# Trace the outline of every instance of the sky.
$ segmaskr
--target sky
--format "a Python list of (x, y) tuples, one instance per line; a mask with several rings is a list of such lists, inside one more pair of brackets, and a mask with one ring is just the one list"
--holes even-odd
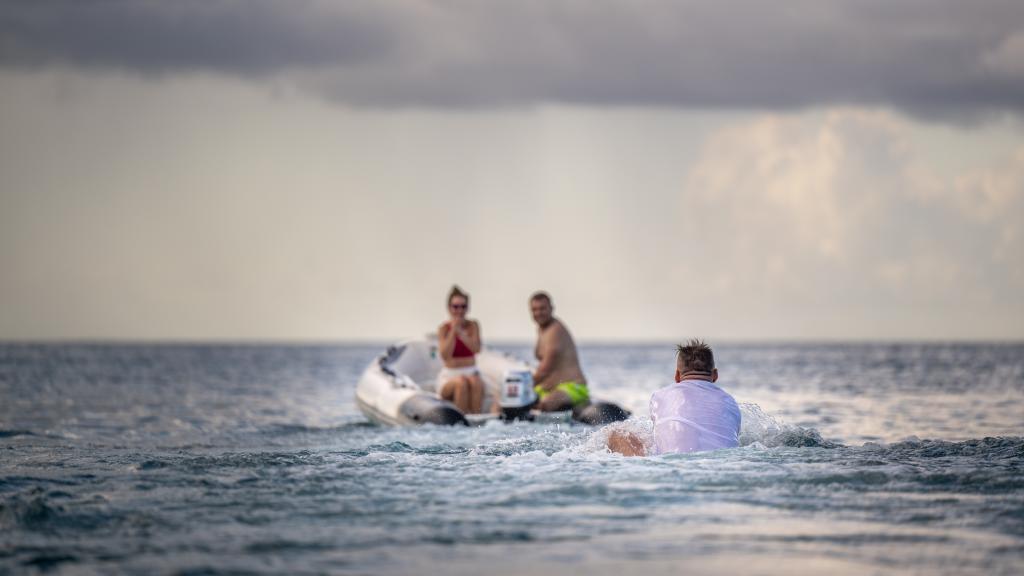
[(0, 340), (144, 340), (383, 341), (431, 332), (446, 317), (445, 297), (453, 282), (466, 289), (486, 340), (529, 340), (534, 334), (526, 300), (534, 290), (546, 290), (576, 338), (583, 341), (744, 340), (1020, 340), (1024, 330), (1024, 2), (824, 0), (691, 2), (533, 1), (86, 1), (0, 1)]

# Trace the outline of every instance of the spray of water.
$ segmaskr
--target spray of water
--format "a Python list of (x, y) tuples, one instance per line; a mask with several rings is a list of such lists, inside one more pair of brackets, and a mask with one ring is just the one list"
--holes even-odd
[[(739, 440), (742, 447), (760, 448), (791, 447), (811, 447), (834, 448), (837, 444), (825, 440), (817, 430), (789, 424), (774, 416), (767, 414), (759, 405), (752, 403), (740, 403), (742, 419)], [(653, 424), (649, 416), (635, 416), (625, 421), (616, 423), (595, 430), (584, 442), (580, 448), (582, 452), (596, 452), (607, 451), (608, 437), (616, 431), (627, 432), (639, 437), (649, 447), (653, 441)]]

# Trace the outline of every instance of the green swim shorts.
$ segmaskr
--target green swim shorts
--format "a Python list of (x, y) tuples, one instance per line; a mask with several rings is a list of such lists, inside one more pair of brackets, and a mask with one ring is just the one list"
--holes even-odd
[[(574, 381), (569, 381), (558, 384), (554, 390), (559, 390), (567, 394), (574, 406), (578, 406), (589, 401), (589, 394), (587, 386)], [(551, 392), (543, 389), (540, 385), (536, 385), (534, 389), (540, 399), (542, 399)]]

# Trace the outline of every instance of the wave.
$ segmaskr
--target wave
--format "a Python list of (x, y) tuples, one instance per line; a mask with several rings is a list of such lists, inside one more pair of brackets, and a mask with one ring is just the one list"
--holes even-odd
[(18, 528), (32, 530), (46, 527), (65, 511), (58, 505), (51, 504), (43, 496), (37, 496), (26, 499), (18, 496), (0, 502), (0, 527), (6, 530)]
[(57, 567), (61, 564), (71, 562), (77, 562), (80, 560), (78, 556), (56, 552), (48, 552), (44, 551), (22, 562), (23, 566), (35, 568), (42, 572), (47, 572)]
[(120, 510), (110, 506), (110, 500), (105, 496), (96, 494), (75, 496), (72, 492), (34, 487), (29, 489), (0, 497), (0, 533), (13, 534), (20, 532), (34, 533), (50, 537), (68, 534), (96, 533), (107, 534), (145, 533), (155, 529), (174, 527), (174, 523), (150, 510)]
[(842, 445), (824, 439), (816, 429), (797, 426), (786, 423), (779, 419), (764, 412), (759, 405), (752, 403), (741, 403), (740, 408), (742, 417), (739, 438), (741, 446), (759, 445), (770, 448), (783, 446), (788, 447), (810, 447), (835, 448)]
[[(777, 417), (768, 414), (755, 403), (740, 403), (742, 417), (739, 438), (740, 447), (765, 448), (818, 448), (833, 449), (846, 448), (868, 456), (883, 456), (887, 459), (933, 459), (959, 457), (981, 458), (995, 463), (1008, 461), (1021, 462), (1024, 458), (1024, 440), (1020, 437), (990, 437), (957, 441), (911, 437), (894, 443), (867, 442), (861, 446), (849, 446), (823, 438), (819, 430), (789, 424)], [(613, 429), (629, 431), (649, 441), (653, 435), (653, 425), (648, 417), (635, 417), (623, 422), (611, 425), (597, 431), (587, 443), (603, 449), (606, 445), (608, 436)]]
[(0, 429), (0, 438), (4, 438), (20, 436), (37, 436), (34, 432), (28, 430), (6, 429)]
[(911, 437), (896, 443), (888, 444), (869, 443), (862, 446), (863, 450), (880, 450), (894, 456), (904, 455), (920, 458), (979, 457), (995, 462), (1019, 460), (1024, 459), (1024, 437), (990, 437), (960, 441), (948, 441), (937, 439), (922, 439)]
[[(756, 403), (740, 403), (741, 427), (739, 435), (740, 447), (769, 448), (785, 447), (804, 448), (820, 448), (833, 449), (843, 445), (824, 439), (816, 429), (792, 425), (766, 413)], [(636, 416), (625, 421), (610, 425), (596, 431), (587, 441), (584, 446), (584, 451), (602, 450), (606, 449), (608, 436), (615, 430), (630, 432), (639, 437), (649, 446), (653, 441), (653, 425), (650, 417)]]
[(69, 499), (70, 494), (60, 491), (48, 492), (38, 487), (27, 491), (9, 496), (0, 501), (0, 529), (5, 531), (18, 529), (39, 532), (51, 533), (64, 530), (79, 531), (93, 530), (109, 524), (117, 519), (102, 510), (105, 500), (94, 500), (90, 502), (76, 501)]
[(274, 424), (263, 429), (262, 432), (268, 435), (275, 436), (281, 436), (310, 434), (314, 435), (323, 434), (338, 434), (368, 428), (372, 428), (376, 425), (366, 420), (359, 420), (335, 426), (311, 426), (299, 424)]
[(217, 455), (208, 455), (188, 456), (182, 455), (150, 457), (132, 466), (134, 470), (141, 471), (150, 471), (162, 469), (169, 469), (190, 474), (204, 473), (221, 469), (252, 469), (283, 468), (324, 464), (325, 456), (306, 450), (293, 452), (230, 452)]

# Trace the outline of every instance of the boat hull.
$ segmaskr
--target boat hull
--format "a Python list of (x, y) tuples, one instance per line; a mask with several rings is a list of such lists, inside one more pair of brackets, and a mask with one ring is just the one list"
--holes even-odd
[[(373, 423), (386, 426), (416, 426), (424, 424), (447, 425), (481, 425), (498, 418), (492, 408), (499, 398), (499, 386), (506, 374), (516, 371), (530, 371), (529, 365), (513, 356), (486, 348), (476, 355), (476, 366), (485, 387), (482, 414), (463, 414), (451, 403), (440, 398), (437, 392), (437, 378), (443, 366), (439, 357), (436, 340), (426, 338), (405, 341), (390, 347), (364, 370), (356, 389), (356, 402), (362, 413)], [(527, 407), (505, 410), (502, 419), (532, 421), (540, 423), (569, 423), (575, 421), (587, 424), (599, 425), (627, 418), (630, 413), (613, 404), (604, 402), (595, 402), (578, 410), (552, 413), (540, 413)]]

